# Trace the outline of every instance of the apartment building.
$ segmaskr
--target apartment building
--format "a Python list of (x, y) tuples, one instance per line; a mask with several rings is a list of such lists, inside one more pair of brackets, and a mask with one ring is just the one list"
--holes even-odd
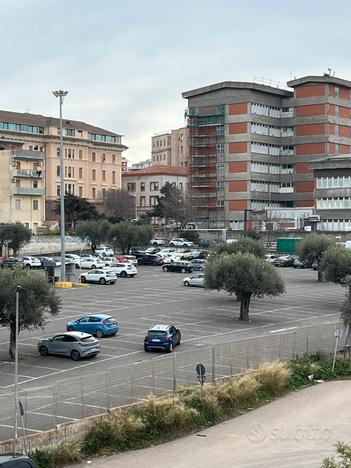
[[(63, 123), (64, 139), (65, 181), (65, 192), (86, 198), (90, 202), (95, 203), (99, 200), (101, 193), (109, 188), (121, 189), (121, 165), (122, 153), (127, 147), (122, 144), (122, 136), (118, 134), (82, 122), (65, 119)], [(59, 119), (34, 114), (13, 112), (0, 110), (0, 143), (3, 151), (12, 151), (15, 158), (17, 154), (40, 155), (42, 167), (41, 186), (30, 188), (44, 190), (45, 202), (45, 219), (49, 220), (57, 218), (55, 211), (56, 201), (60, 194), (60, 149), (59, 144), (60, 136)], [(19, 189), (28, 189), (28, 177), (25, 178), (22, 172), (14, 172), (10, 179), (11, 187)], [(0, 170), (2, 174), (6, 167), (7, 158), (0, 158)], [(27, 170), (22, 162), (20, 169)], [(0, 201), (1, 205), (7, 203), (5, 199)]]
[(151, 155), (152, 165), (168, 165), (180, 167), (188, 167), (189, 152), (188, 141), (188, 129), (186, 127), (168, 131), (170, 132), (160, 133), (153, 136), (151, 142), (152, 149), (151, 150)]
[(145, 214), (152, 209), (157, 202), (157, 197), (160, 196), (160, 189), (168, 182), (183, 192), (187, 191), (188, 177), (188, 169), (184, 168), (164, 165), (150, 167), (136, 171), (130, 171), (122, 173), (123, 188), (129, 192), (135, 198), (136, 204), (136, 218), (138, 219), (141, 214)]
[(313, 169), (315, 184), (316, 216), (319, 215), (318, 229), (326, 231), (351, 231), (351, 154), (336, 155), (326, 158), (318, 159), (310, 163)]
[(206, 226), (222, 227), (230, 225), (242, 230), (249, 212), (281, 207), (314, 207), (314, 183), (313, 172), (310, 162), (318, 158), (326, 158), (341, 153), (349, 153), (351, 142), (351, 102), (350, 97), (351, 81), (328, 75), (318, 76), (308, 76), (292, 80), (287, 83), (290, 89), (282, 89), (256, 83), (240, 82), (223, 82), (182, 93), (188, 102), (189, 158), (189, 191), (194, 209), (194, 217)]

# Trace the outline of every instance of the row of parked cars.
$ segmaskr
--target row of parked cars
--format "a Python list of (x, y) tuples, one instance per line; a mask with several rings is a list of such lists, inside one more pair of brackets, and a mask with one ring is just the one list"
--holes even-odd
[(297, 255), (284, 255), (266, 254), (266, 261), (273, 264), (274, 266), (281, 267), (292, 267), (302, 269), (311, 268), (315, 270), (318, 268), (317, 262), (301, 261)]
[[(66, 325), (66, 332), (60, 333), (48, 338), (39, 340), (38, 345), (38, 351), (42, 356), (55, 355), (61, 355), (70, 357), (75, 361), (89, 357), (95, 357), (101, 350), (99, 339), (108, 336), (112, 336), (117, 334), (119, 330), (119, 324), (115, 317), (105, 314), (90, 314), (82, 317), (76, 320), (69, 321)], [(154, 324), (147, 332), (144, 339), (144, 350), (149, 351), (153, 349), (161, 349), (172, 353), (174, 346), (180, 345), (181, 339), (181, 331), (172, 324)]]

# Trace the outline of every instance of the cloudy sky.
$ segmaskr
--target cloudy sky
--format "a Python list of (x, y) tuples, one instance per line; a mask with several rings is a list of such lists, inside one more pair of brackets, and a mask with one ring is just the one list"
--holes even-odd
[(57, 103), (50, 92), (55, 89), (69, 89), (64, 111), (67, 118), (85, 121), (124, 135), (124, 142), (129, 148), (125, 154), (131, 163), (150, 157), (150, 139), (154, 133), (183, 126), (186, 102), (180, 95), (184, 91), (224, 80), (239, 80), (252, 81), (255, 75), (284, 83), (292, 77), (313, 74), (321, 74), (331, 67), (339, 77), (351, 79), (350, 27), (351, 3), (347, 0), (297, 0), (290, 2), (275, 0), (123, 0), (0, 0), (1, 23), (0, 109), (51, 115), (57, 114)]

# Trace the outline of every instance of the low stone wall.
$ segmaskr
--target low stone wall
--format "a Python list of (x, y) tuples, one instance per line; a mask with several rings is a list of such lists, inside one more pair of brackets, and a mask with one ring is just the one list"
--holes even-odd
[[(26, 437), (26, 443), (27, 451), (30, 452), (37, 450), (35, 449), (42, 450), (52, 449), (64, 444), (75, 442), (81, 442), (89, 430), (99, 421), (109, 420), (111, 416), (116, 415), (124, 409), (139, 405), (142, 403), (135, 403), (114, 408), (108, 412), (93, 416), (88, 417), (77, 421), (57, 425), (55, 429), (50, 430), (30, 435)], [(1, 442), (0, 443), (0, 454), (11, 452), (13, 449), (13, 439)], [(21, 426), (18, 429), (18, 434), (17, 451), (23, 451), (23, 440)]]

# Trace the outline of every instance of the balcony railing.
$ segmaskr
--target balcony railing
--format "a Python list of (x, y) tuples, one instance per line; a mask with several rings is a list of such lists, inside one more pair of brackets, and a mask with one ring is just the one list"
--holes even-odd
[(19, 169), (15, 169), (12, 173), (12, 176), (15, 177), (22, 177), (37, 178), (41, 178), (44, 176), (43, 171), (39, 170), (35, 171), (36, 170)]
[(19, 159), (25, 159), (44, 160), (44, 152), (39, 151), (23, 150), (13, 150), (12, 154), (14, 158)]
[(13, 190), (13, 194), (16, 195), (29, 195), (40, 196), (44, 195), (44, 189), (42, 188), (30, 188), (14, 187)]

